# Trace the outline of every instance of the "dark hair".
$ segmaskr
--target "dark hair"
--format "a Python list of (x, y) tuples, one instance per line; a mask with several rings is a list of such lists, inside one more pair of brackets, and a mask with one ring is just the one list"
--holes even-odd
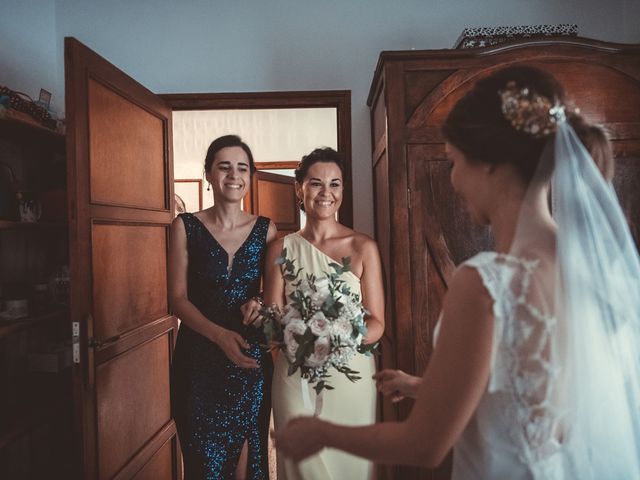
[(471, 161), (479, 161), (492, 164), (512, 163), (527, 182), (532, 178), (548, 138), (539, 138), (515, 129), (503, 114), (501, 99), (498, 92), (506, 88), (508, 83), (514, 82), (517, 89), (526, 88), (553, 101), (564, 103), (565, 95), (562, 85), (550, 74), (536, 68), (525, 66), (516, 66), (500, 70), (483, 79), (479, 80), (467, 94), (457, 102), (449, 114), (443, 126), (443, 133), (446, 139), (457, 148)]
[[(492, 164), (513, 164), (527, 184), (533, 177), (544, 149), (553, 135), (537, 137), (514, 128), (503, 114), (501, 98), (499, 92), (513, 82), (517, 89), (527, 88), (531, 91), (561, 105), (566, 105), (566, 96), (563, 86), (548, 72), (529, 66), (515, 66), (502, 69), (478, 81), (470, 91), (456, 103), (446, 119), (442, 129), (446, 140), (455, 146), (471, 161), (479, 161)], [(568, 120), (585, 146), (594, 158), (596, 164), (607, 180), (613, 175), (613, 157), (605, 132), (599, 127), (590, 124), (576, 112), (567, 112)]]
[[(345, 177), (345, 168), (342, 155), (330, 147), (323, 147), (315, 149), (307, 155), (303, 156), (295, 171), (295, 181), (302, 184), (307, 175), (308, 171), (312, 165), (319, 162), (336, 164), (340, 169), (344, 183)], [(304, 207), (301, 201), (300, 205), (300, 209), (305, 212)]]
[(323, 147), (321, 148), (317, 148), (307, 155), (303, 156), (295, 171), (295, 178), (298, 183), (302, 183), (306, 176), (310, 167), (316, 163), (320, 162), (329, 163), (335, 163), (340, 169), (344, 181), (345, 173), (344, 161), (341, 154), (329, 147)]
[(224, 148), (231, 147), (239, 147), (243, 149), (249, 160), (250, 173), (253, 174), (256, 170), (256, 169), (252, 153), (248, 145), (242, 141), (242, 139), (237, 135), (227, 135), (216, 138), (210, 145), (205, 156), (205, 172), (209, 172), (217, 153)]
[(584, 118), (578, 115), (572, 115), (568, 117), (571, 125), (575, 132), (590, 154), (605, 180), (612, 181), (615, 171), (615, 162), (610, 142), (605, 130), (599, 126), (591, 124), (585, 121)]

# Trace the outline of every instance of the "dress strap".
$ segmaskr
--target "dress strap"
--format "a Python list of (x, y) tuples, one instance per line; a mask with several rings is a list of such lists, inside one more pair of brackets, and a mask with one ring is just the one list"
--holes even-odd
[(499, 255), (495, 252), (484, 251), (486, 252), (481, 252), (467, 260), (463, 264), (463, 266), (475, 269), (480, 276), (484, 286), (494, 302), (494, 314), (496, 313), (495, 309), (501, 294), (500, 289), (501, 291), (500, 285), (501, 281), (499, 271), (496, 267), (496, 261)]
[(177, 215), (182, 219), (185, 229), (186, 235), (188, 240), (192, 237), (194, 229), (197, 227), (196, 220), (195, 216), (191, 213), (185, 212)]
[(478, 254), (464, 262), (463, 266), (476, 269), (481, 277), (484, 286), (494, 302), (494, 313), (496, 313), (496, 305), (515, 295), (514, 299), (519, 303), (523, 302), (528, 292), (530, 279), (534, 272), (539, 262), (538, 260), (531, 260), (507, 254), (485, 251)]
[(509, 371), (501, 360), (501, 352), (505, 335), (505, 316), (508, 317), (511, 306), (514, 306), (513, 294), (510, 290), (510, 281), (514, 272), (512, 267), (517, 267), (520, 263), (518, 258), (494, 252), (484, 251), (463, 262), (462, 266), (475, 269), (479, 274), (485, 288), (492, 300), (492, 311), (494, 318), (493, 346), (491, 356), (491, 373), (488, 387), (489, 393), (504, 389), (509, 382)]
[(178, 213), (178, 217), (182, 218), (183, 222), (188, 222), (192, 221), (193, 217), (194, 217), (193, 213), (188, 212)]
[(260, 215), (256, 221), (255, 231), (259, 236), (262, 240), (263, 238), (266, 243), (266, 239), (271, 221), (271, 219)]

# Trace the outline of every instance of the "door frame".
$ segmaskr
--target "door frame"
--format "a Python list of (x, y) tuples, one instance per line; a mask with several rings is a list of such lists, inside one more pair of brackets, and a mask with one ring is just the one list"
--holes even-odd
[(351, 90), (329, 90), (327, 91), (293, 91), (271, 92), (219, 93), (165, 94), (158, 95), (173, 111), (196, 110), (228, 110), (310, 108), (336, 108), (337, 120), (337, 150), (343, 154), (345, 165), (345, 189), (342, 204), (339, 211), (340, 222), (353, 229), (353, 203), (351, 121)]

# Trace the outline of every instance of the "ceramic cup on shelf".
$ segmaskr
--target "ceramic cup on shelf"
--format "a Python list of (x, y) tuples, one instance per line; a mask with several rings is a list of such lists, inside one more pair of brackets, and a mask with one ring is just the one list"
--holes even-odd
[(40, 202), (36, 200), (20, 200), (18, 209), (19, 207), (20, 220), (23, 222), (31, 222), (29, 223), (37, 222), (40, 218), (42, 210)]
[(5, 307), (4, 311), (0, 312), (0, 318), (7, 320), (16, 320), (21, 318), (28, 317), (29, 312), (28, 309), (28, 303), (27, 299), (12, 299), (4, 301)]

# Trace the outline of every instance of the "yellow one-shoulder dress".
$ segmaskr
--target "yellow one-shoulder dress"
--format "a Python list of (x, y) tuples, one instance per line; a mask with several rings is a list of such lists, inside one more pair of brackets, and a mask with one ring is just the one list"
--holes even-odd
[[(334, 423), (346, 425), (367, 425), (375, 422), (376, 397), (375, 382), (371, 379), (375, 371), (374, 357), (357, 354), (351, 361), (350, 368), (359, 372), (362, 379), (354, 383), (333, 369), (329, 382), (336, 389), (323, 391), (323, 405), (319, 417)], [(277, 457), (277, 480), (369, 480), (374, 478), (374, 468), (372, 462), (332, 449), (323, 449), (321, 452), (295, 465), (291, 460)], [(272, 390), (272, 400), (275, 429), (281, 428), (291, 419), (297, 416), (311, 416), (314, 412), (304, 404), (299, 370), (291, 376), (287, 375), (288, 363), (284, 354), (280, 353), (276, 359)], [(336, 262), (297, 233), (284, 237), (284, 247), (287, 251), (287, 258), (295, 260), (296, 268), (302, 267), (305, 273), (313, 273), (318, 277), (333, 271), (328, 264)], [(360, 280), (354, 273), (346, 272), (343, 278), (353, 292), (361, 294)], [(311, 385), (307, 387), (312, 406), (316, 398), (316, 394)], [(285, 280), (285, 292), (287, 297), (296, 288)]]

